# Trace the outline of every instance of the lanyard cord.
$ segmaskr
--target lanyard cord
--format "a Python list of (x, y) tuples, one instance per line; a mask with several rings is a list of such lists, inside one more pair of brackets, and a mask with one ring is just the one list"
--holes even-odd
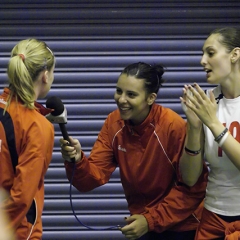
[(74, 209), (72, 201), (72, 185), (74, 174), (76, 167), (76, 165), (74, 161), (73, 172), (72, 170), (72, 175), (70, 183), (70, 188), (69, 192), (70, 190), (69, 196), (70, 194), (70, 203), (73, 214), (77, 221), (83, 226), (88, 229), (93, 230), (99, 231), (110, 230), (119, 230), (120, 226), (119, 225), (115, 226), (107, 227), (108, 228), (103, 228), (91, 227), (84, 224), (77, 216)]

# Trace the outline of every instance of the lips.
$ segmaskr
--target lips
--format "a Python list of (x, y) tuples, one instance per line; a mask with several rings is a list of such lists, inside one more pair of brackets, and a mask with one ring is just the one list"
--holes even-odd
[(132, 108), (128, 107), (119, 107), (120, 110), (124, 112), (130, 110)]
[(209, 77), (211, 72), (212, 72), (212, 70), (206, 69), (203, 70), (206, 72), (207, 79)]
[(119, 109), (122, 114), (124, 114), (130, 111), (132, 109), (129, 107), (120, 107), (119, 105)]

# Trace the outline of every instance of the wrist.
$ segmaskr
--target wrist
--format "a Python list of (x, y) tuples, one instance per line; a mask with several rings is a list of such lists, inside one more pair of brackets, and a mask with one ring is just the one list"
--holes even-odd
[(225, 139), (228, 134), (228, 128), (225, 128), (217, 137), (216, 136), (214, 140), (219, 144), (222, 145), (222, 143), (220, 143), (223, 138)]
[(194, 134), (201, 133), (202, 128), (202, 124), (201, 124), (197, 126), (191, 125), (189, 122), (187, 125), (187, 129), (189, 132), (193, 132)]
[(77, 163), (81, 161), (82, 159), (82, 154), (77, 154), (75, 158), (75, 163)]
[(198, 156), (196, 155), (200, 154), (201, 150), (201, 148), (197, 150), (194, 150), (187, 148), (186, 145), (184, 149), (187, 154), (191, 156)]
[(217, 135), (223, 131), (225, 127), (218, 119), (217, 121), (213, 121), (212, 123), (207, 126), (214, 135), (216, 134)]

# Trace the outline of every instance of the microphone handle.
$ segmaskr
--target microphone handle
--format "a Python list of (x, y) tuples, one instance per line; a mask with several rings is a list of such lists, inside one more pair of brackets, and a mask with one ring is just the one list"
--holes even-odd
[[(63, 123), (59, 123), (59, 126), (63, 136), (64, 140), (66, 140), (70, 143), (69, 135), (68, 135), (65, 125), (67, 124)], [(71, 158), (71, 160), (74, 164), (75, 161), (75, 158)]]

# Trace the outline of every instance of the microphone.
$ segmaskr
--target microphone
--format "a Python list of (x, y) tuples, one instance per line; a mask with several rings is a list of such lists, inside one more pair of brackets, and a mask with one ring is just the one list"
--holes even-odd
[[(63, 136), (64, 140), (67, 140), (70, 144), (70, 141), (68, 133), (66, 129), (67, 117), (67, 111), (62, 102), (61, 99), (55, 96), (51, 96), (53, 97), (48, 98), (46, 102), (46, 107), (54, 110), (50, 113), (46, 115), (46, 117), (50, 122), (54, 123), (58, 123)], [(75, 158), (71, 158), (71, 162), (75, 162)]]
[(48, 98), (46, 102), (46, 107), (54, 110), (49, 114), (46, 115), (46, 117), (49, 121), (53, 123), (66, 124), (67, 122), (67, 111), (62, 102), (61, 99), (55, 96), (51, 96), (53, 97)]

